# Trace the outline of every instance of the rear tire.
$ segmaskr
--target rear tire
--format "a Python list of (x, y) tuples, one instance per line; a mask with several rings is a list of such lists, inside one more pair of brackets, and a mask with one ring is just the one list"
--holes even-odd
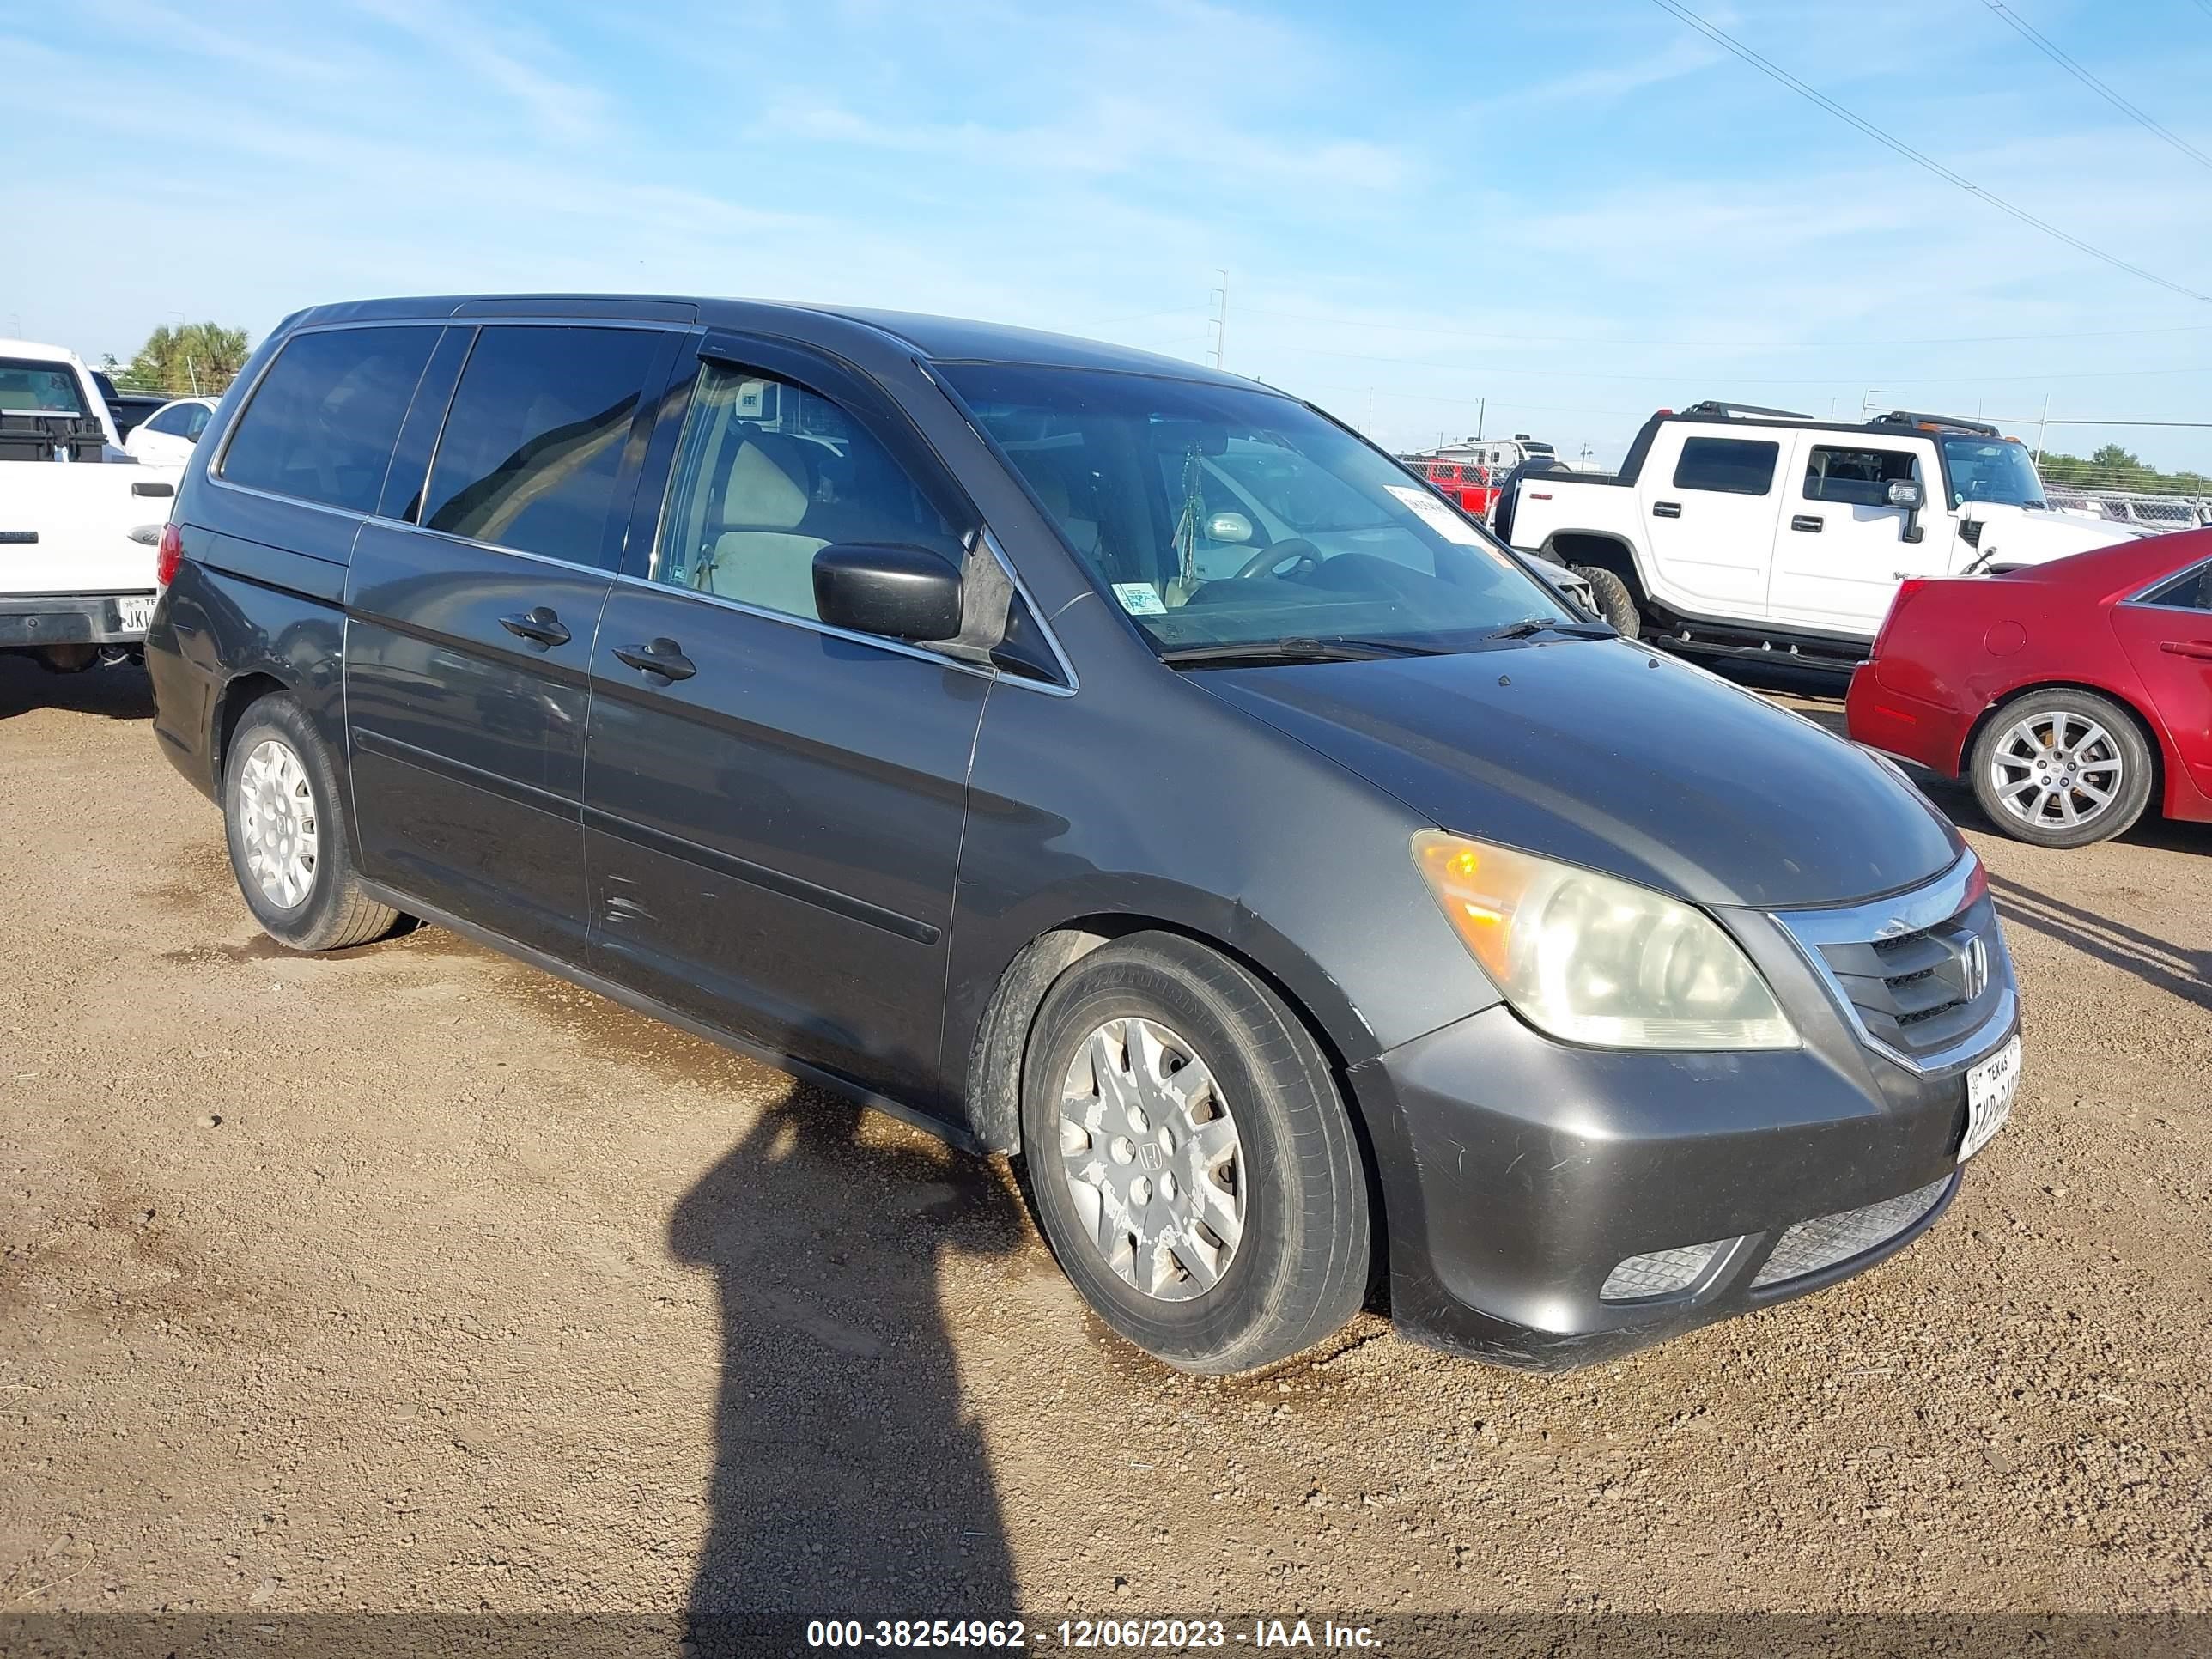
[(1642, 619), (1632, 592), (1620, 576), (1601, 567), (1574, 566), (1569, 567), (1589, 585), (1602, 617), (1625, 638), (1633, 641), (1640, 636)]
[(223, 803), (230, 861), (242, 896), (256, 921), (270, 937), (295, 951), (324, 951), (356, 946), (386, 935), (399, 920), (398, 912), (367, 896), (354, 865), (336, 777), (327, 750), (304, 711), (290, 695), (271, 693), (246, 709), (229, 744), (225, 769)]
[(1042, 1230), (1074, 1286), (1109, 1326), (1171, 1367), (1206, 1375), (1242, 1372), (1278, 1362), (1323, 1340), (1357, 1312), (1369, 1285), (1371, 1243), (1367, 1170), (1328, 1062), (1303, 1023), (1270, 988), (1215, 951), (1175, 935), (1148, 932), (1102, 947), (1068, 968), (1048, 992), (1035, 1021), (1023, 1064), (1022, 1113), (1027, 1180)]
[(2138, 821), (2150, 803), (2154, 770), (2150, 748), (2128, 709), (2094, 693), (2057, 689), (2024, 693), (1999, 708), (1988, 720), (1972, 747), (1969, 763), (1972, 785), (1980, 807), (2000, 831), (2017, 840), (2051, 848), (2075, 848), (2120, 835)]

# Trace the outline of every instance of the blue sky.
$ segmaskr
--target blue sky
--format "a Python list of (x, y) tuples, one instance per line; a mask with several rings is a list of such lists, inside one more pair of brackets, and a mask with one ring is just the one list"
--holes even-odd
[[(966, 0), (511, 6), (407, 0), (222, 4), (221, 0), (0, 0), (9, 132), (0, 217), (9, 231), (0, 327), (120, 356), (175, 312), (265, 330), (298, 306), (379, 293), (545, 288), (741, 294), (953, 312), (1096, 335), (1197, 360), (1209, 352), (1208, 289), (1229, 270), (1226, 366), (1307, 394), (1400, 448), (1473, 431), (1480, 398), (1492, 433), (1524, 430), (1611, 460), (1650, 410), (1711, 396), (1848, 414), (1863, 402), (1990, 414), (2029, 434), (2047, 394), (2053, 417), (2212, 419), (2212, 309), (2099, 264), (1911, 167), (1698, 36), (1646, 0), (1564, 0), (1555, 5), (1270, 5), (1140, 0), (1095, 7)], [(2212, 294), (2212, 173), (2102, 103), (1973, 0), (1692, 0), (1712, 22), (1966, 176), (2127, 260)], [(2198, 148), (2212, 150), (2212, 14), (2192, 0), (2008, 0), (2012, 10)], [(2066, 428), (2050, 441), (2080, 453), (2113, 435), (2154, 462), (2212, 468), (2212, 434)]]

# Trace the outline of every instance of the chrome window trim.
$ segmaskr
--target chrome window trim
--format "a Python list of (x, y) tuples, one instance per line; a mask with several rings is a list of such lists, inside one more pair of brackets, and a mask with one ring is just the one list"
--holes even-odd
[(2208, 571), (2212, 571), (2212, 558), (2160, 577), (2119, 603), (2134, 607), (2212, 617), (2212, 611), (2203, 607), (2156, 604), (2150, 601), (2149, 595), (2193, 575), (2202, 580)]
[(1012, 683), (1054, 695), (1074, 696), (1080, 687), (1079, 677), (1041, 605), (1036, 599), (994, 532), (987, 523), (980, 532), (984, 544), (1005, 572), (1044, 639), (1066, 684), (1058, 685), (1001, 672), (1001, 677)]
[(507, 556), (520, 558), (587, 575), (611, 579), (615, 573), (602, 564), (583, 562), (434, 529), (410, 521), (369, 514), (364, 521), (379, 526)]
[(1009, 674), (1002, 670), (962, 660), (908, 643), (837, 627), (818, 621), (710, 592), (620, 573), (613, 578), (616, 584), (665, 596), (678, 597), (909, 658), (994, 683), (1021, 687), (1056, 696), (1073, 696), (1072, 690)]
[(1874, 1036), (1820, 948), (1827, 944), (1868, 944), (1921, 932), (1949, 920), (1966, 907), (1966, 896), (1980, 865), (1970, 851), (1931, 883), (1901, 895), (1845, 906), (1768, 913), (1824, 987), (1832, 1004), (1863, 1046), (1914, 1073), (1927, 1078), (1957, 1070), (1984, 1056), (2008, 1035), (2018, 1019), (2018, 999), (2008, 952), (2000, 930), (1994, 930), (1993, 944), (2006, 972), (1991, 1013), (1972, 1031), (1941, 1050), (1916, 1055), (1906, 1054)]

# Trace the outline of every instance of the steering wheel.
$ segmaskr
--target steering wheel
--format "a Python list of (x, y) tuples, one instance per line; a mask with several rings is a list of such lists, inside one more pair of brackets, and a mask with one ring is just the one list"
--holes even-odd
[(1237, 580), (1273, 575), (1286, 562), (1293, 563), (1290, 575), (1298, 576), (1318, 568), (1322, 557), (1318, 549), (1310, 541), (1301, 538), (1290, 538), (1276, 542), (1257, 553), (1236, 573)]

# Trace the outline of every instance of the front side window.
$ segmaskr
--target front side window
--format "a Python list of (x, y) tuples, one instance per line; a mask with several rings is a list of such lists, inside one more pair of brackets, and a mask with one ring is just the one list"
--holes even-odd
[(657, 581), (807, 619), (817, 619), (813, 586), (813, 555), (832, 543), (870, 542), (926, 547), (957, 563), (962, 553), (961, 536), (878, 440), (835, 402), (809, 388), (750, 370), (711, 362), (703, 367), (685, 421), (650, 575)]
[(1914, 454), (1905, 451), (1815, 446), (1808, 455), (1803, 483), (1803, 500), (1855, 506), (1888, 507), (1887, 486), (1893, 482), (1912, 482), (1917, 477)]
[(2040, 480), (2027, 449), (2015, 440), (1946, 434), (1938, 437), (1949, 477), (1951, 505), (1954, 508), (1974, 501), (2041, 508), (2047, 507)]
[(183, 435), (195, 442), (199, 439), (212, 417), (213, 410), (205, 404), (194, 404), (186, 409)]
[(66, 366), (29, 361), (0, 359), (0, 412), (83, 416), (87, 412), (76, 377)]
[(608, 526), (623, 452), (661, 337), (651, 330), (573, 326), (486, 326), (482, 330), (458, 384), (426, 487), (422, 523), (432, 530), (582, 565), (604, 565)]
[(1463, 648), (1492, 630), (1536, 617), (1567, 622), (1571, 614), (1500, 546), (1419, 481), (1340, 428), (1291, 399), (1255, 388), (1060, 368), (966, 363), (942, 369), (983, 429), (1020, 475), (1088, 572), (1160, 649), (1321, 640), (1383, 643), (1417, 651)]
[(1674, 489), (1759, 495), (1769, 493), (1777, 468), (1780, 447), (1777, 441), (1693, 437), (1686, 438), (1672, 479)]
[(286, 343), (255, 389), (222, 457), (221, 477), (228, 483), (360, 513), (371, 512), (376, 504), (398, 430), (440, 329), (436, 326), (393, 326), (322, 331), (299, 334)]

